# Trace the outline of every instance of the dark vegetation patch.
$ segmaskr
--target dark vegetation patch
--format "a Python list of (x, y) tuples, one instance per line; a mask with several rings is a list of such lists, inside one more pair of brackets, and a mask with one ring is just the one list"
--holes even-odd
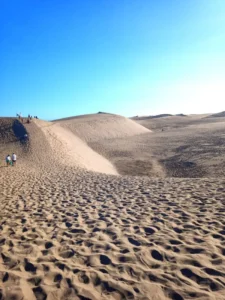
[(13, 121), (13, 119), (9, 118), (1, 118), (0, 121), (0, 137), (1, 143), (11, 142), (15, 141), (15, 138), (14, 133), (12, 129)]
[(117, 169), (121, 175), (141, 176), (147, 176), (151, 177), (154, 176), (155, 172), (153, 164), (151, 160), (139, 159), (133, 159), (131, 164), (128, 159), (127, 161), (125, 157), (122, 161), (122, 159), (118, 159), (115, 163), (115, 165)]
[(176, 155), (167, 159), (161, 160), (160, 160), (166, 171), (168, 176), (171, 177), (196, 178), (204, 177), (206, 173), (203, 168), (203, 167), (199, 165), (194, 162), (190, 161), (179, 160), (180, 158)]
[(155, 119), (167, 117), (171, 117), (174, 115), (170, 114), (160, 114), (158, 115), (142, 116), (139, 117), (139, 116), (132, 117), (131, 119), (136, 120), (142, 120)]

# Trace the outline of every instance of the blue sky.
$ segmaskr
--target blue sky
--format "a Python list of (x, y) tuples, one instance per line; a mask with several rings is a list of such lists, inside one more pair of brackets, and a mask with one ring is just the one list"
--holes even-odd
[(225, 0), (219, 0), (94, 0), (69, 0), (65, 1), (51, 0), (40, 1), (36, 0), (0, 0), (0, 116), (13, 116), (17, 113), (37, 115), (44, 119), (52, 119), (69, 116), (104, 111), (128, 116), (164, 113), (205, 113), (225, 110)]

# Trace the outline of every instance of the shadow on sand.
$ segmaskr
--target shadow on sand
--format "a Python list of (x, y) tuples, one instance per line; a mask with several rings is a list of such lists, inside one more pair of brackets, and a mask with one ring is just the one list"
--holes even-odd
[(12, 128), (14, 133), (18, 140), (19, 140), (23, 139), (25, 134), (27, 134), (27, 130), (26, 129), (23, 125), (19, 120), (14, 120)]
[[(23, 145), (27, 145), (29, 141), (28, 134), (27, 130), (26, 129), (23, 125), (19, 120), (15, 120), (13, 123), (12, 129), (13, 129), (14, 134), (19, 142)], [(26, 135), (27, 137), (24, 136)]]

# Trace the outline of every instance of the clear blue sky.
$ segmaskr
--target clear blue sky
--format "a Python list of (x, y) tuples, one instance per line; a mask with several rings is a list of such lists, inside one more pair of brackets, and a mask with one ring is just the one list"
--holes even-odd
[(104, 111), (128, 116), (164, 113), (200, 113), (225, 111), (225, 0), (69, 0), (65, 1), (51, 0), (0, 0), (0, 116), (12, 116), (19, 112), (25, 115), (29, 113), (45, 119), (51, 119), (75, 115)]

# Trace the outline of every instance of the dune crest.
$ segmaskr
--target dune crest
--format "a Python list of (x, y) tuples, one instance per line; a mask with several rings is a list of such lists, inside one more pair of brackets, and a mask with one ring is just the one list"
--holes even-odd
[(62, 127), (70, 129), (72, 132), (86, 142), (96, 142), (102, 140), (116, 138), (122, 138), (151, 132), (152, 131), (135, 122), (127, 118), (118, 115), (108, 114), (91, 114), (87, 115), (58, 120), (56, 122), (60, 124)]

